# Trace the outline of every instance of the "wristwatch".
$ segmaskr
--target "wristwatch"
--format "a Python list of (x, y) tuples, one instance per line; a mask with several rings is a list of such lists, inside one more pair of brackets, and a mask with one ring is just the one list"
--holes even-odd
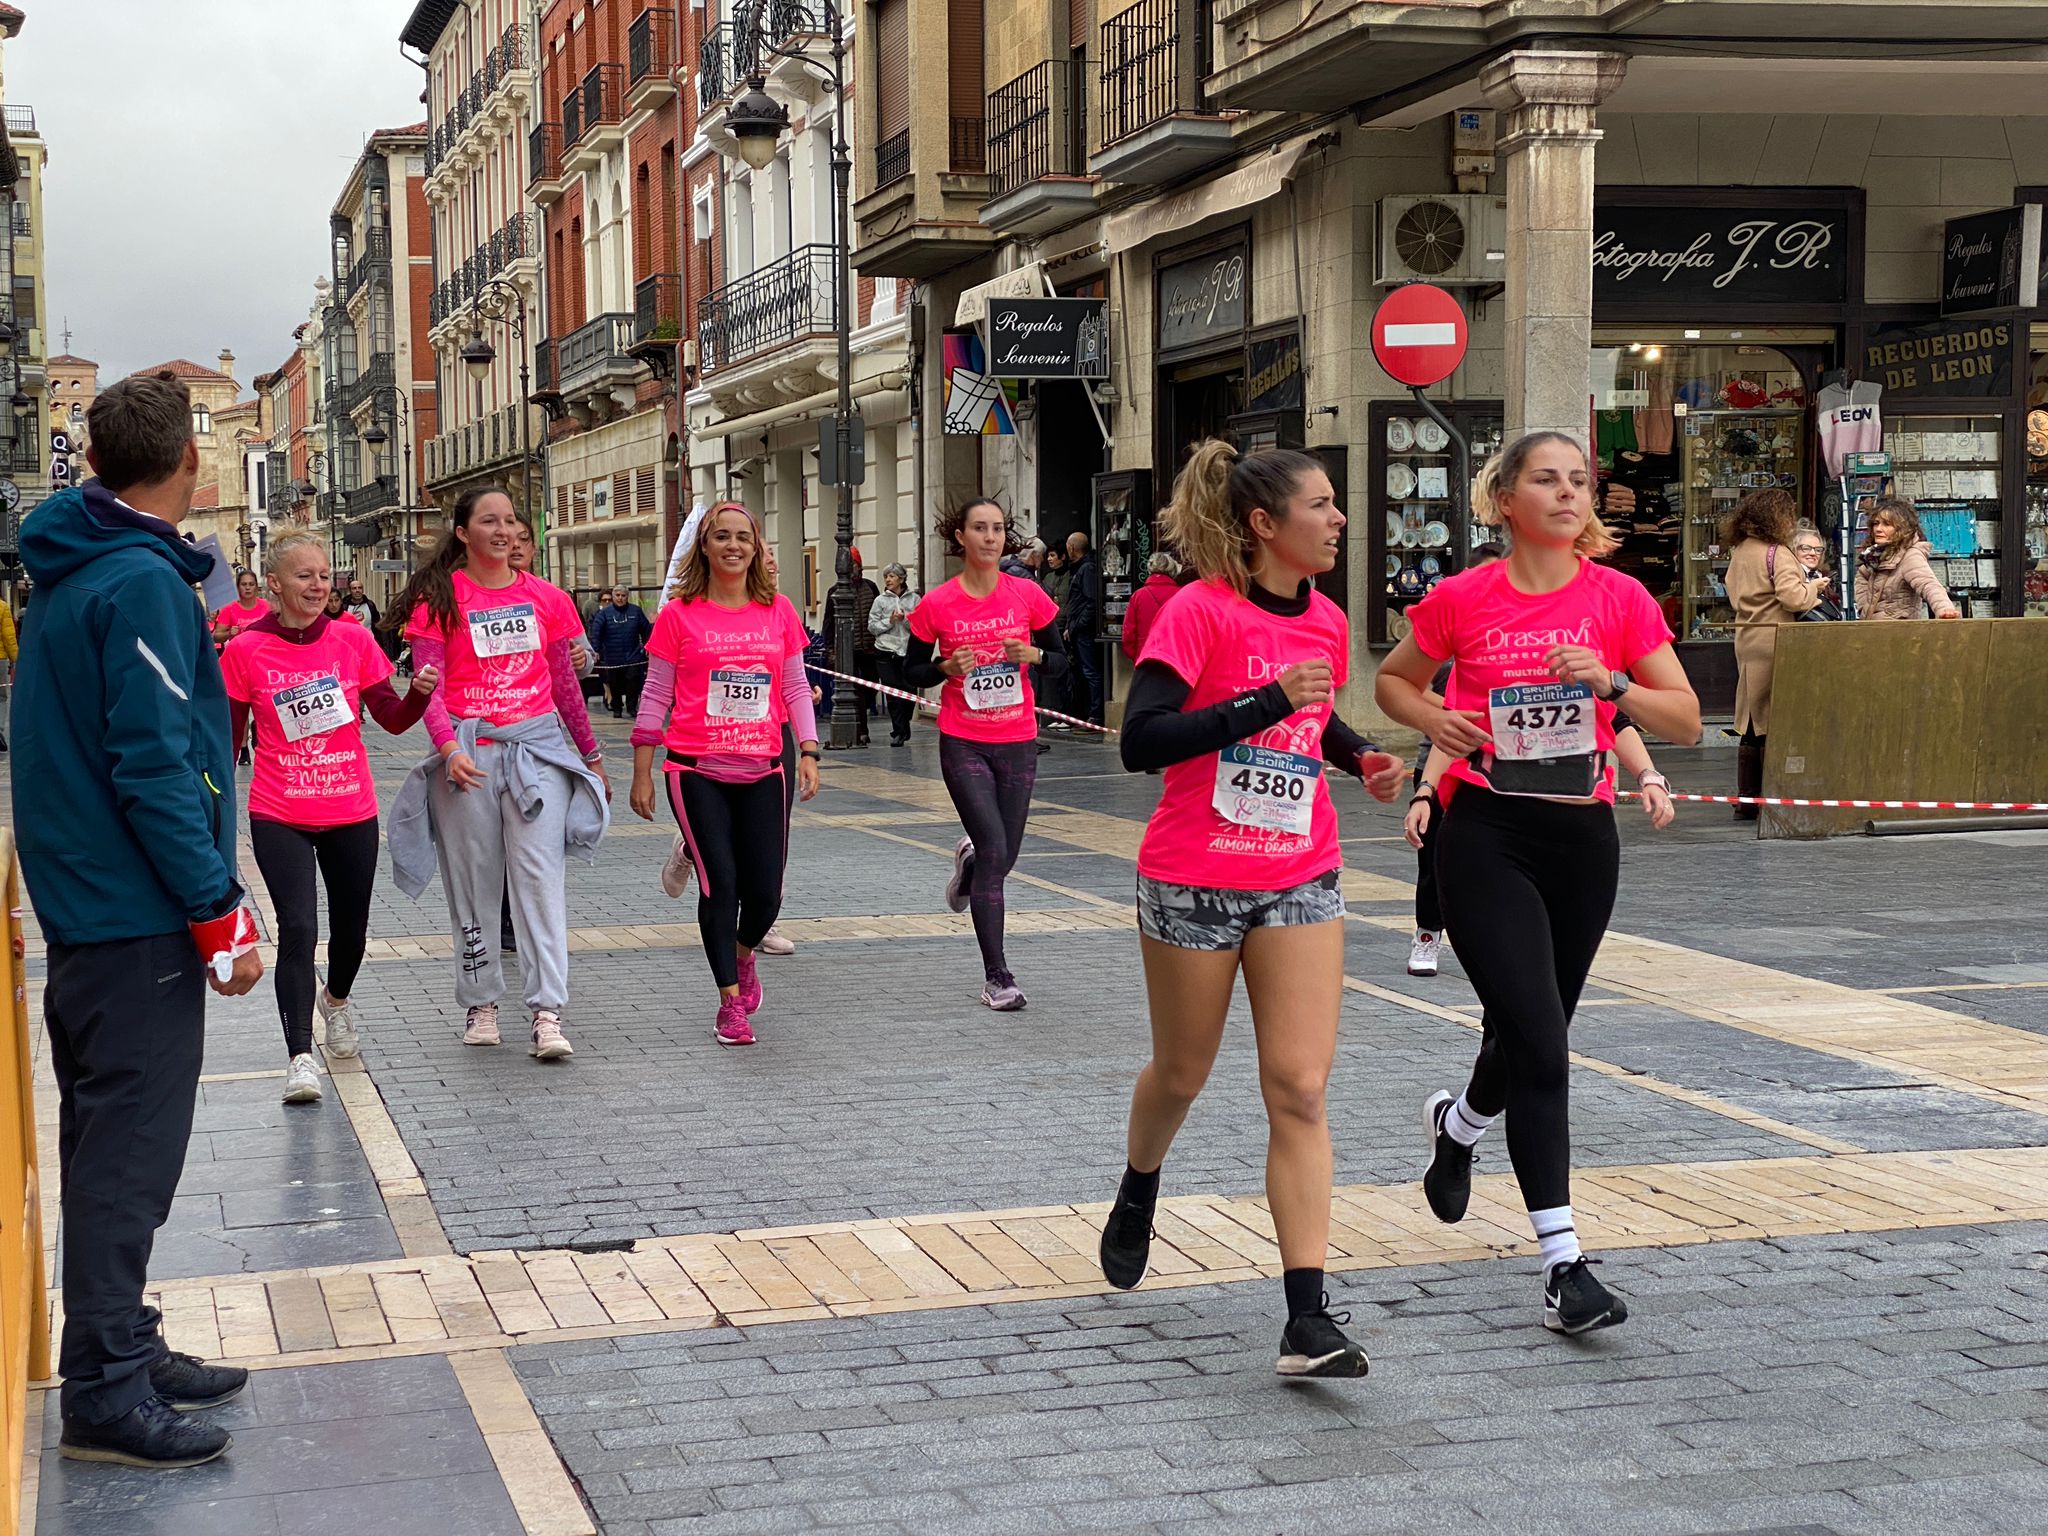
[(1639, 788), (1656, 787), (1663, 790), (1668, 796), (1671, 792), (1669, 780), (1662, 774), (1652, 770), (1638, 776), (1638, 782)]
[(1619, 702), (1626, 694), (1633, 684), (1624, 672), (1614, 671), (1609, 673), (1611, 691), (1607, 698), (1606, 702)]
[(800, 749), (800, 757), (816, 761), (822, 762), (822, 754), (820, 751), (811, 749)]
[(1419, 783), (1411, 795), (1410, 806), (1422, 800), (1436, 801), (1436, 787), (1433, 782), (1425, 780)]

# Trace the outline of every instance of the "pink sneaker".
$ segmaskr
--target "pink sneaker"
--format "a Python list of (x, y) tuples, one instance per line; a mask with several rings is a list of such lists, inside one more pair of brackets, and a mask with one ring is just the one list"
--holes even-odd
[(761, 969), (752, 955), (740, 955), (740, 1001), (749, 1013), (759, 1013), (761, 1009)]
[(738, 996), (722, 999), (717, 1014), (714, 1037), (721, 1046), (749, 1046), (755, 1043), (755, 1037), (748, 1021), (742, 1000)]

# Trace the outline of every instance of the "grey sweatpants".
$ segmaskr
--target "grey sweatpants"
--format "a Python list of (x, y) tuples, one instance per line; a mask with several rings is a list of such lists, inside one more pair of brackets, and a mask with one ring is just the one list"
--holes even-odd
[(487, 776), (484, 786), (465, 792), (457, 790), (441, 772), (429, 781), (440, 872), (447, 894), (458, 961), (456, 1001), (465, 1008), (498, 1002), (505, 990), (499, 943), (501, 896), (508, 895), (528, 1008), (560, 1012), (568, 1001), (568, 953), (564, 881), (566, 820), (571, 796), (570, 775), (557, 768), (542, 766), (543, 796), (533, 820), (523, 819), (498, 770), (502, 747), (494, 742), (478, 746), (474, 761)]

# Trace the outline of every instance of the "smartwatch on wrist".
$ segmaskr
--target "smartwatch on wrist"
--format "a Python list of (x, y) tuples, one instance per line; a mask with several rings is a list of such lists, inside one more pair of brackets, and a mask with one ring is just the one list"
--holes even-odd
[(1436, 787), (1433, 782), (1425, 780), (1417, 784), (1409, 802), (1411, 806), (1419, 801), (1426, 800), (1436, 803)]
[(1632, 685), (1627, 675), (1623, 672), (1613, 671), (1610, 675), (1610, 693), (1604, 701), (1618, 703), (1626, 694)]
[(1669, 781), (1664, 775), (1653, 770), (1639, 775), (1638, 780), (1639, 788), (1655, 787), (1663, 790), (1667, 795), (1671, 793)]
[(800, 756), (802, 758), (822, 762), (822, 752), (812, 749), (800, 749)]

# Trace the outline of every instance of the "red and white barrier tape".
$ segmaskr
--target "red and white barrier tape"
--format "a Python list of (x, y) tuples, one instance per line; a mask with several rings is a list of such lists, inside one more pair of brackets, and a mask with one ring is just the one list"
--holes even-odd
[[(1888, 800), (1742, 796), (1672, 793), (1670, 797), (1674, 802), (1817, 808), (1874, 809), (1909, 809), (2048, 813), (2048, 802), (1960, 802), (1929, 800)], [(921, 695), (813, 665), (807, 670), (890, 697), (905, 699), (935, 714), (939, 707)], [(1108, 737), (1117, 737), (1117, 730), (1038, 706), (1035, 713), (1080, 729), (1096, 732)], [(1619, 791), (1620, 799), (1641, 799), (1640, 791)]]

